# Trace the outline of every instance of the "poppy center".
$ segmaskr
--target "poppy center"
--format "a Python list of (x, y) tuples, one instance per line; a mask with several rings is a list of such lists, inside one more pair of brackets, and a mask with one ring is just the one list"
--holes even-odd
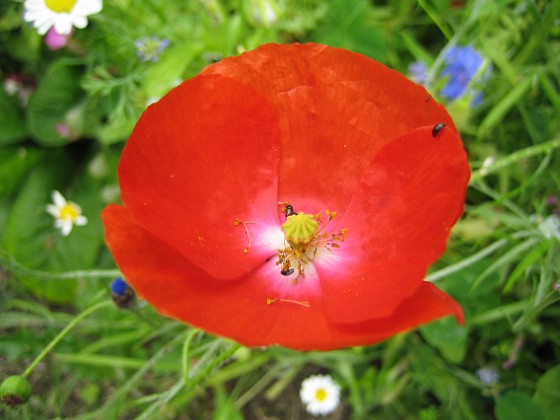
[(55, 12), (60, 13), (68, 13), (72, 11), (77, 1), (78, 0), (45, 0), (45, 3), (48, 8)]
[(285, 242), (285, 247), (278, 250), (278, 258), (275, 265), (280, 266), (280, 273), (293, 279), (294, 284), (297, 283), (298, 279), (305, 276), (305, 268), (318, 254), (324, 250), (332, 252), (334, 248), (340, 248), (340, 242), (344, 241), (347, 233), (347, 229), (342, 229), (335, 232), (328, 232), (326, 229), (327, 224), (336, 217), (336, 212), (325, 211), (328, 220), (323, 221), (322, 213), (312, 214), (307, 214), (303, 212), (295, 213), (292, 206), (288, 204), (284, 209), (286, 216), (286, 222), (282, 224), (281, 229), (284, 234)]
[(310, 243), (316, 235), (319, 225), (317, 221), (313, 215), (300, 212), (301, 213), (291, 215), (287, 217), (287, 221), (282, 226), (282, 230), (288, 243), (293, 247), (304, 247)]
[(74, 221), (78, 218), (80, 214), (78, 210), (74, 205), (67, 203), (60, 209), (59, 216), (61, 219), (66, 220)]

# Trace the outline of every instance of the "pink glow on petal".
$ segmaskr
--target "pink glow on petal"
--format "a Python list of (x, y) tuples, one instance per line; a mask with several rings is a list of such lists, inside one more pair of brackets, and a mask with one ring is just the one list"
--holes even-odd
[(273, 258), (264, 263), (256, 272), (256, 277), (261, 278), (270, 292), (270, 297), (273, 298), (285, 299), (308, 303), (314, 301), (321, 300), (321, 286), (318, 274), (312, 264), (308, 264), (305, 269), (305, 277), (300, 276), (298, 279), (296, 270), (291, 276), (285, 276), (280, 273), (280, 269), (276, 262), (276, 258)]

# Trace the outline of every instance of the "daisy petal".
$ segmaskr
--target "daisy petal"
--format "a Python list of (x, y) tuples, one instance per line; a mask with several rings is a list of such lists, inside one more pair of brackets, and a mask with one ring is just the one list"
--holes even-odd
[(56, 190), (52, 192), (51, 196), (55, 206), (59, 207), (60, 208), (67, 204), (67, 202), (63, 195), (58, 191), (56, 191)]
[(80, 15), (86, 16), (98, 13), (102, 10), (103, 6), (102, 0), (78, 0), (74, 8), (74, 12), (82, 14)]

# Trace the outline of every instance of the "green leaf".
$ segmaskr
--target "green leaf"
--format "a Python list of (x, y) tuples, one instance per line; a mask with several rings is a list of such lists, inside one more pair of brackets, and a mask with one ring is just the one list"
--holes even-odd
[(199, 43), (192, 43), (184, 44), (180, 44), (169, 48), (165, 50), (157, 63), (152, 63), (146, 72), (144, 80), (144, 90), (148, 98), (160, 98), (176, 85), (178, 81), (182, 81), (182, 76), (186, 68), (192, 61), (203, 49), (203, 45)]
[(466, 351), (466, 346), (468, 330), (465, 326), (458, 325), (453, 317), (446, 317), (421, 327), (420, 332), (429, 344), (439, 349), (443, 356), (448, 360), (454, 363), (458, 363), (464, 358)]
[(17, 102), (17, 98), (7, 96), (4, 89), (0, 89), (0, 146), (16, 143), (25, 138), (26, 132), (25, 123), (23, 113)]
[(120, 120), (116, 120), (104, 125), (99, 126), (99, 128), (96, 133), (96, 137), (102, 144), (106, 145), (110, 145), (121, 142), (125, 141), (131, 134), (133, 129), (136, 122), (124, 119)]
[(80, 67), (67, 60), (60, 60), (53, 63), (48, 69), (35, 92), (30, 98), (28, 109), (28, 126), (31, 133), (38, 143), (47, 147), (54, 147), (70, 143), (70, 138), (63, 138), (56, 130), (57, 125), (65, 122), (65, 115), (78, 101), (82, 94), (79, 84)]
[(5, 248), (4, 243), (9, 216), (16, 189), (23, 183), (29, 170), (40, 161), (45, 158), (46, 154), (44, 151), (32, 148), (14, 147), (0, 148), (0, 246), (0, 250)]
[(537, 388), (533, 398), (533, 400), (539, 407), (542, 411), (546, 420), (552, 420), (558, 418), (558, 413), (560, 413), (560, 364), (548, 370), (544, 375), (542, 375), (537, 384)]
[(245, 418), (243, 416), (232, 400), (227, 396), (222, 385), (220, 385), (215, 387), (215, 405), (216, 409), (214, 413), (213, 420), (242, 420)]
[(27, 172), (47, 155), (43, 150), (33, 148), (13, 147), (0, 148), (0, 178), (2, 181), (0, 184), (0, 197), (3, 198), (13, 193), (23, 180)]
[(501, 100), (501, 101), (494, 106), (479, 125), (478, 134), (480, 138), (486, 136), (491, 129), (497, 127), (509, 111), (526, 95), (530, 88), (532, 83), (532, 77), (527, 77), (519, 81)]
[[(464, 269), (445, 277), (444, 286), (445, 291), (457, 298), (464, 299), (472, 298), (484, 295), (493, 290), (498, 286), (500, 279), (499, 275), (495, 270), (487, 272), (494, 262), (487, 258), (480, 260)], [(484, 273), (486, 273), (484, 281), (480, 282), (477, 288), (472, 287), (476, 279), (480, 277)]]
[(336, 47), (347, 49), (351, 51), (361, 53), (380, 61), (385, 61), (387, 49), (385, 39), (381, 30), (377, 27), (370, 24), (371, 19), (369, 15), (370, 7), (369, 2), (365, 0), (335, 0), (329, 3), (329, 10), (326, 18), (317, 28), (312, 38), (320, 43)]
[[(84, 175), (68, 189), (70, 180), (74, 179), (69, 175), (77, 171), (75, 158), (68, 153), (60, 153), (57, 157), (53, 158), (47, 163), (35, 169), (28, 177), (14, 203), (7, 223), (6, 242), (6, 249), (18, 262), (31, 269), (47, 271), (65, 271), (91, 268), (96, 260), (103, 240), (101, 222), (98, 216), (103, 206), (94, 182)], [(58, 190), (70, 200), (75, 202), (82, 207), (83, 213), (88, 219), (88, 225), (75, 227), (68, 237), (63, 237), (58, 229), (54, 228), (54, 218), (46, 212), (46, 205), (50, 203), (52, 190)], [(56, 303), (70, 303), (74, 299), (78, 284), (74, 281), (60, 280), (41, 280), (29, 277), (19, 279), (38, 296)]]
[(527, 394), (516, 390), (508, 391), (503, 397), (501, 397), (498, 401), (495, 407), (495, 415), (498, 420), (545, 420), (543, 414), (539, 408)]
[(535, 245), (533, 249), (528, 253), (525, 256), (518, 264), (515, 269), (509, 276), (504, 287), (504, 293), (508, 293), (511, 292), (513, 287), (517, 281), (519, 279), (527, 272), (530, 267), (535, 266), (537, 261), (543, 258), (543, 255), (545, 255), (550, 245), (549, 241), (543, 241), (539, 244)]

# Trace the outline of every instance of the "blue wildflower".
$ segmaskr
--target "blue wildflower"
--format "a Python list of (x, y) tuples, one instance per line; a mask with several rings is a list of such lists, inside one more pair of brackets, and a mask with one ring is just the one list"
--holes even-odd
[(141, 62), (149, 61), (153, 62), (157, 62), (161, 53), (170, 45), (170, 41), (166, 39), (162, 39), (152, 36), (153, 37), (143, 38), (135, 41), (135, 45), (137, 50), (137, 54)]
[(476, 374), (483, 385), (489, 386), (493, 385), (498, 382), (500, 376), (498, 372), (495, 368), (489, 367), (484, 367), (476, 371)]
[(121, 278), (116, 278), (111, 284), (110, 289), (111, 287), (111, 292), (120, 296), (124, 295), (128, 287), (128, 284)]
[(421, 85), (423, 85), (426, 83), (428, 75), (428, 69), (425, 63), (421, 61), (415, 61), (409, 65), (408, 70), (409, 74), (409, 78), (413, 81)]
[(123, 308), (127, 308), (131, 306), (134, 302), (135, 298), (135, 293), (133, 289), (121, 278), (116, 278), (111, 284), (110, 288), (113, 300), (118, 307)]
[[(448, 50), (445, 56), (445, 66), (441, 74), (443, 76), (449, 76), (449, 79), (440, 92), (442, 97), (452, 100), (459, 99), (466, 93), (467, 89), (475, 75), (483, 63), (483, 57), (471, 46), (451, 46)], [(481, 102), (483, 96), (479, 93), (475, 93), (472, 105), (473, 106)], [(488, 73), (484, 76), (487, 77)]]

